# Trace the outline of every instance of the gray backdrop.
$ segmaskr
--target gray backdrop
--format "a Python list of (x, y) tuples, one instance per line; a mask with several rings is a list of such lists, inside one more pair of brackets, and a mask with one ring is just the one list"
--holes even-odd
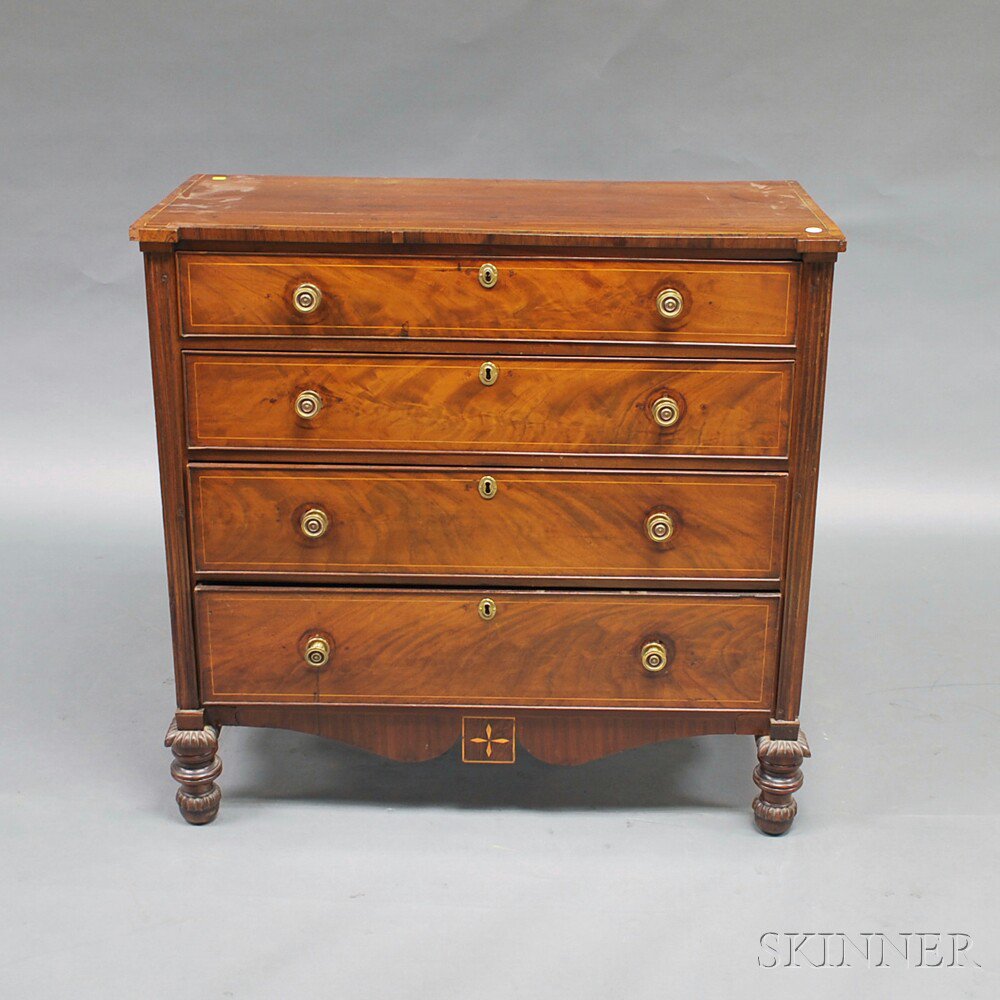
[[(767, 991), (774, 996), (998, 995), (996, 582), (997, 506), (998, 121), (1000, 4), (985, 2), (681, 2), (189, 3), (0, 3), (0, 330), (2, 334), (2, 715), (0, 719), (0, 994), (13, 997), (145, 997), (649, 997)], [(455, 757), (402, 767), (294, 733), (226, 731), (223, 811), (213, 828), (187, 829), (176, 814), (162, 741), (173, 698), (141, 263), (127, 224), (195, 171), (651, 179), (799, 179), (848, 233), (850, 249), (837, 270), (813, 605), (802, 718), (813, 745), (796, 828), (784, 840), (765, 840), (750, 827), (752, 744), (748, 738), (707, 738), (647, 748), (578, 768), (463, 769)], [(982, 970), (760, 970), (758, 938), (767, 931), (914, 931), (969, 932)]]

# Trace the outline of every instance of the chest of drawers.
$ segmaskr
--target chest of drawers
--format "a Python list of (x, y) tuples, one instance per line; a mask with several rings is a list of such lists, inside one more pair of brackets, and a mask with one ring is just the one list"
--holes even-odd
[(632, 183), (355, 179), (197, 175), (145, 214), (130, 230), (144, 252), (178, 707), (167, 734), (181, 814), (193, 824), (210, 823), (220, 807), (218, 737), (225, 725), (283, 727), (333, 738), (401, 761), (427, 760), (460, 744), (465, 763), (515, 764), (521, 753), (568, 765), (655, 741), (717, 732), (757, 737), (755, 823), (772, 835), (791, 827), (807, 743), (798, 726), (832, 276), (844, 236), (796, 183)]

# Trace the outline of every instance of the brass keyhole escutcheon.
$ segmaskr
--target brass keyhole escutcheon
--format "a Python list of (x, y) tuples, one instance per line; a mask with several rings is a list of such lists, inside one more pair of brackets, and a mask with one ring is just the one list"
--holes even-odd
[(671, 538), (675, 530), (674, 522), (670, 515), (663, 511), (657, 511), (648, 516), (645, 523), (646, 534), (651, 541), (658, 543), (664, 543)]
[(499, 273), (497, 267), (491, 263), (484, 263), (480, 268), (478, 274), (479, 281), (482, 287), (489, 289), (495, 286), (498, 280)]
[(663, 672), (669, 664), (670, 654), (665, 644), (659, 641), (650, 641), (643, 645), (640, 656), (642, 668), (650, 674), (657, 674)]
[(311, 419), (318, 414), (323, 404), (322, 399), (318, 393), (310, 389), (304, 390), (298, 394), (295, 400), (294, 407), (296, 414), (303, 419)]
[(479, 603), (478, 610), (479, 616), (485, 621), (490, 621), (494, 619), (497, 613), (497, 607), (494, 601), (489, 598), (485, 598)]
[(329, 662), (331, 648), (329, 640), (321, 635), (313, 635), (306, 641), (303, 654), (306, 663), (313, 667), (323, 667)]
[(666, 288), (659, 292), (656, 299), (656, 309), (662, 317), (669, 320), (676, 319), (684, 309), (684, 298), (682, 292), (673, 288)]
[(323, 537), (329, 528), (329, 518), (325, 511), (319, 508), (311, 508), (303, 513), (299, 523), (302, 534), (307, 538), (316, 539)]
[(480, 366), (479, 373), (480, 382), (485, 386), (491, 386), (495, 384), (499, 377), (500, 372), (497, 363), (490, 361), (486, 361)]
[(681, 420), (681, 407), (679, 401), (668, 395), (663, 395), (655, 400), (652, 405), (651, 410), (654, 422), (661, 428), (667, 429), (676, 425)]
[(298, 286), (293, 293), (292, 302), (295, 309), (302, 315), (309, 315), (317, 310), (322, 300), (322, 292), (315, 284), (307, 282)]
[(498, 482), (491, 476), (484, 476), (479, 480), (478, 489), (480, 496), (485, 499), (490, 500), (496, 496), (498, 491)]

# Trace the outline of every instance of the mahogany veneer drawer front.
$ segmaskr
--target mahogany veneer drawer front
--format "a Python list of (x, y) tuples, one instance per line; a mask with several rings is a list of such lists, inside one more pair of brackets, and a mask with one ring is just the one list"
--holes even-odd
[(787, 454), (792, 361), (668, 361), (618, 362), (601, 359), (471, 359), (194, 354), (185, 355), (189, 445), (196, 448), (224, 448), (399, 452), (526, 453), (563, 452), (648, 455), (783, 457)]
[(570, 765), (659, 740), (715, 733), (753, 735), (757, 741), (755, 821), (768, 834), (790, 828), (807, 745), (799, 723), (832, 275), (844, 235), (795, 182), (639, 183), (292, 178), (196, 175), (133, 225), (145, 262), (177, 702), (168, 735), (181, 814), (192, 824), (207, 824), (219, 811), (219, 734), (222, 724), (284, 727), (333, 738), (400, 760), (427, 760), (459, 744), (462, 763), (514, 764), (521, 748), (546, 761)]
[(781, 567), (786, 485), (785, 475), (609, 473), (592, 472), (500, 470), (489, 476), (458, 469), (431, 470), (244, 468), (218, 466), (191, 470), (193, 552), (197, 573), (206, 575), (251, 574), (261, 579), (294, 576), (386, 575), (394, 578), (487, 577), (599, 579), (611, 587), (625, 578), (641, 580), (777, 580)]
[[(773, 696), (777, 639), (777, 597), (753, 596), (493, 592), (494, 613), (484, 621), (479, 591), (352, 590), (302, 590), (282, 591), (200, 588), (196, 595), (202, 687), (206, 701), (285, 702), (355, 702), (517, 705), (593, 705), (744, 709), (767, 709)], [(309, 662), (306, 649), (318, 638), (326, 642), (315, 665)], [(663, 661), (651, 660), (649, 650), (658, 645), (666, 651)]]
[(798, 267), (789, 263), (720, 263), (510, 259), (486, 255), (472, 259), (401, 257), (293, 257), (261, 255), (242, 258), (205, 254), (184, 254), (180, 259), (182, 320), (186, 334), (314, 335), (464, 339), (487, 336), (491, 339), (603, 340), (714, 343), (787, 344), (793, 340)]

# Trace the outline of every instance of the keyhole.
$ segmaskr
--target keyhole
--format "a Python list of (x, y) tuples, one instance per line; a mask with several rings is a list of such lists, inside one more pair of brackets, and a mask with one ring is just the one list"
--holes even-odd
[(497, 495), (498, 485), (495, 479), (490, 476), (485, 476), (480, 479), (478, 486), (478, 490), (482, 498), (489, 500), (493, 498)]
[(482, 384), (486, 386), (491, 386), (496, 382), (499, 376), (499, 368), (494, 362), (484, 362), (481, 366), (479, 372), (479, 377)]

